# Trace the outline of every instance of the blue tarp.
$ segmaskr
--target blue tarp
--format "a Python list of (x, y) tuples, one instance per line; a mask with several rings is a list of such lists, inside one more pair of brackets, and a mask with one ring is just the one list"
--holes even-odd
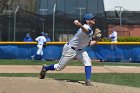
[[(108, 61), (113, 61), (120, 62), (129, 61), (136, 62), (140, 62), (140, 45), (111, 45), (107, 44), (103, 45), (98, 45), (97, 43), (97, 45), (89, 47), (86, 47), (85, 49), (88, 53), (92, 60), (93, 59)], [(31, 45), (29, 44), (25, 45), (23, 44), (19, 45), (21, 44), (8, 44), (10, 45), (4, 44), (6, 45), (2, 44), (4, 45), (0, 45), (0, 59), (31, 59), (31, 56), (36, 53), (37, 49), (36, 45), (32, 44)], [(63, 45), (56, 44), (56, 45), (50, 44), (52, 45), (47, 45), (47, 46), (44, 50), (44, 54), (43, 58), (47, 60), (59, 60), (61, 56)]]

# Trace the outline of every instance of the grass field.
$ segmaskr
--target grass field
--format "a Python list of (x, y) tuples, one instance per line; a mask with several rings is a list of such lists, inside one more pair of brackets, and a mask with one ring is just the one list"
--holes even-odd
[[(25, 60), (20, 60), (10, 59), (12, 60), (8, 59), (0, 59), (0, 65), (40, 65), (47, 64), (47, 65), (56, 63), (59, 61), (39, 61)], [(136, 63), (124, 62), (92, 62), (92, 65), (95, 66), (106, 66), (104, 65), (113, 66), (140, 66), (140, 63)], [(73, 66), (83, 66), (83, 63), (75, 60), (75, 61), (70, 62), (70, 64), (68, 65)]]
[[(132, 73), (93, 73), (92, 78), (93, 81), (98, 82), (114, 84), (130, 86), (135, 87), (139, 87), (140, 89), (140, 73), (136, 74)], [(54, 63), (56, 63), (56, 61), (48, 61), (44, 62), (40, 61), (22, 60), (9, 60), (1, 59), (0, 61), (0, 65), (40, 65), (44, 64), (44, 63), (48, 65)], [(51, 74), (49, 72), (48, 77), (51, 78), (59, 80), (69, 80), (73, 82), (82, 81), (80, 80), (84, 81), (85, 79), (85, 75), (83, 73), (75, 74), (69, 74), (65, 73), (64, 75), (64, 73), (58, 74), (59, 73)], [(111, 66), (140, 66), (140, 63), (131, 63), (115, 62), (93, 62), (93, 66), (102, 66), (106, 65)], [(0, 76), (3, 77), (38, 77), (39, 74), (37, 73), (0, 73)], [(69, 65), (76, 66), (80, 66), (84, 65), (82, 63), (77, 61), (74, 61), (69, 64)]]

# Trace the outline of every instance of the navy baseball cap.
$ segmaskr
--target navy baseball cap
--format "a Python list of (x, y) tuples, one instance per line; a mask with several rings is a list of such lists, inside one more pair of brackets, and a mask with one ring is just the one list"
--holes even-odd
[(46, 33), (42, 32), (41, 31), (41, 35), (44, 35)]
[(93, 19), (94, 21), (95, 17), (92, 15), (94, 14), (88, 13), (84, 15), (84, 20), (88, 20)]

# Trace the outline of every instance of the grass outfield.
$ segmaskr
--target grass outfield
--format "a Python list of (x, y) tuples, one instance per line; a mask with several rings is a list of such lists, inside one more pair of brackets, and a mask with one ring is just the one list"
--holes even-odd
[[(92, 81), (96, 82), (105, 83), (111, 84), (122, 85), (134, 87), (136, 87), (140, 88), (140, 74), (136, 74), (124, 73), (96, 73), (92, 75)], [(69, 74), (59, 73), (55, 74), (50, 73), (49, 72), (48, 77), (51, 78), (58, 80), (67, 80), (71, 82), (73, 82), (84, 81), (85, 79), (85, 75), (80, 73), (78, 74)], [(35, 73), (37, 74), (33, 73), (10, 73), (12, 74), (8, 73), (0, 73), (0, 76), (9, 77), (38, 77), (39, 74)]]
[[(59, 62), (57, 61), (39, 61), (25, 60), (20, 60), (10, 59), (12, 60), (8, 59), (0, 59), (0, 65), (40, 65), (47, 64), (48, 65), (53, 64)], [(106, 66), (104, 65), (113, 66), (140, 66), (140, 63), (136, 63), (124, 62), (92, 62), (92, 65), (95, 66)], [(70, 64), (68, 65), (73, 66), (83, 66), (83, 63), (79, 61), (75, 61), (77, 60), (70, 62)]]

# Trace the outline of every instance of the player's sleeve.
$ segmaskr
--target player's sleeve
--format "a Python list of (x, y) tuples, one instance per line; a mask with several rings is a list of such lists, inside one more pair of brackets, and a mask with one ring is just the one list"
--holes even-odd
[(35, 41), (38, 41), (39, 38), (37, 38), (39, 37), (35, 38)]
[(117, 37), (116, 36), (116, 34), (112, 34), (108, 37), (113, 38)]
[(86, 25), (83, 26), (87, 29), (89, 30), (86, 32), (85, 32), (88, 36), (92, 31), (92, 29)]
[(46, 38), (44, 36), (44, 42), (46, 42)]

